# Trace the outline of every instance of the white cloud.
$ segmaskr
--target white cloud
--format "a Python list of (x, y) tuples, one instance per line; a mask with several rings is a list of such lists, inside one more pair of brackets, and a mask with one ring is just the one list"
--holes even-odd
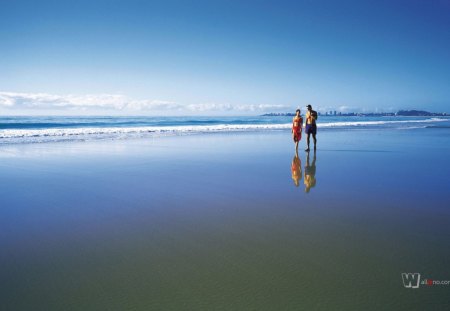
[(343, 105), (339, 106), (322, 106), (314, 107), (312, 108), (322, 113), (330, 112), (331, 111), (335, 111), (343, 113), (356, 112), (363, 112), (361, 108), (359, 107), (355, 107), (346, 105)]
[(358, 110), (359, 110), (359, 108), (343, 105), (338, 108), (338, 112), (339, 111), (343, 113), (354, 112)]
[(124, 111), (131, 112), (135, 111), (162, 112), (212, 113), (229, 112), (255, 112), (278, 111), (285, 109), (290, 109), (290, 107), (285, 105), (251, 104), (245, 105), (237, 105), (217, 103), (211, 103), (191, 104), (185, 105), (171, 101), (155, 100), (136, 100), (120, 94), (59, 95), (44, 93), (26, 93), (0, 92), (0, 108), (11, 110), (42, 111), (52, 110), (53, 111), (77, 111), (88, 112), (91, 110)]
[(126, 103), (126, 98), (121, 95), (112, 95), (106, 94), (77, 96), (79, 95), (67, 95), (63, 96), (44, 93), (24, 93), (0, 92), (0, 105), (10, 108), (34, 108), (38, 109), (63, 108), (86, 107), (109, 108), (122, 109)]
[(188, 110), (195, 112), (199, 112), (218, 111), (229, 111), (234, 110), (235, 107), (230, 104), (225, 104), (209, 103), (206, 103), (202, 104), (194, 104), (188, 105), (186, 106)]
[(187, 108), (192, 111), (200, 112), (209, 111), (232, 111), (253, 112), (257, 112), (276, 111), (290, 109), (292, 108), (287, 105), (277, 105), (261, 104), (257, 105), (253, 104), (243, 105), (219, 104), (215, 103), (207, 103), (205, 104), (200, 104), (188, 105)]

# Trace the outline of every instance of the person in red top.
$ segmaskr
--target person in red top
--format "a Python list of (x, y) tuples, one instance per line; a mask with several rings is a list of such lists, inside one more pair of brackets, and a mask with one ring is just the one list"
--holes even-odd
[(293, 119), (292, 131), (293, 138), (295, 145), (296, 150), (298, 150), (298, 145), (302, 135), (302, 129), (303, 119), (300, 114), (301, 112), (299, 108), (298, 110), (297, 108), (295, 117)]

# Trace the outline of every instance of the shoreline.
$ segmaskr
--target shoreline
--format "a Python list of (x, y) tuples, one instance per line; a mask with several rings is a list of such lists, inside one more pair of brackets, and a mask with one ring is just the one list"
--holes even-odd
[[(5, 145), (36, 143), (70, 141), (92, 141), (138, 139), (141, 138), (145, 139), (161, 137), (182, 136), (202, 134), (216, 134), (220, 133), (233, 134), (249, 132), (260, 133), (275, 131), (289, 131), (291, 127), (291, 123), (233, 124), (225, 124), (205, 125), (152, 126), (114, 127), (83, 127), (28, 129), (6, 129), (0, 130), (0, 146)], [(377, 130), (381, 131), (390, 130), (406, 130), (435, 128), (444, 129), (450, 128), (449, 119), (429, 118), (419, 120), (399, 120), (395, 121), (391, 120), (384, 121), (380, 120), (371, 121), (365, 120), (322, 123), (317, 124), (320, 131), (332, 131), (336, 132), (343, 131)]]

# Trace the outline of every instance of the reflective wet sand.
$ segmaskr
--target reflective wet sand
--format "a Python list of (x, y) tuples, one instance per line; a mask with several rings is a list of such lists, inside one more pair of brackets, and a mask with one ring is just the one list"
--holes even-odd
[(418, 272), (428, 278), (448, 280), (450, 255), (449, 167), (447, 163), (450, 148), (448, 132), (435, 130), (416, 130), (384, 132), (372, 131), (324, 131), (318, 133), (318, 151), (309, 155), (299, 150), (298, 161), (288, 132), (197, 135), (139, 140), (1, 146), (0, 151), (0, 228), (1, 305), (4, 310), (89, 310), (93, 309), (180, 310), (292, 310), (296, 309), (339, 310), (426, 309), (431, 306), (441, 310), (450, 304), (449, 286), (424, 286), (414, 290), (403, 287), (401, 272)]

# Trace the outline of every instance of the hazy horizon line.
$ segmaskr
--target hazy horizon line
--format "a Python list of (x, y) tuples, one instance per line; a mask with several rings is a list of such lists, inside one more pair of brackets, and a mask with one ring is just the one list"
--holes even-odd
[[(342, 113), (390, 113), (402, 110), (416, 110), (429, 111), (430, 109), (415, 106), (404, 107), (395, 106), (370, 108), (354, 105), (343, 105), (337, 106), (323, 105), (307, 102), (296, 104), (271, 104), (265, 103), (257, 104), (253, 103), (247, 104), (233, 104), (225, 102), (210, 102), (185, 104), (173, 101), (156, 99), (137, 99), (121, 94), (111, 94), (105, 93), (80, 95), (76, 94), (69, 94), (63, 95), (40, 92), (36, 93), (26, 92), (12, 92), (0, 91), (0, 114), (11, 116), (138, 116), (158, 116), (162, 117), (175, 116), (243, 116), (252, 115), (256, 116), (269, 113), (287, 113), (297, 109), (306, 110), (306, 105), (311, 103), (315, 110), (324, 113), (331, 111), (336, 111)], [(440, 113), (445, 111), (430, 111), (434, 113)]]

